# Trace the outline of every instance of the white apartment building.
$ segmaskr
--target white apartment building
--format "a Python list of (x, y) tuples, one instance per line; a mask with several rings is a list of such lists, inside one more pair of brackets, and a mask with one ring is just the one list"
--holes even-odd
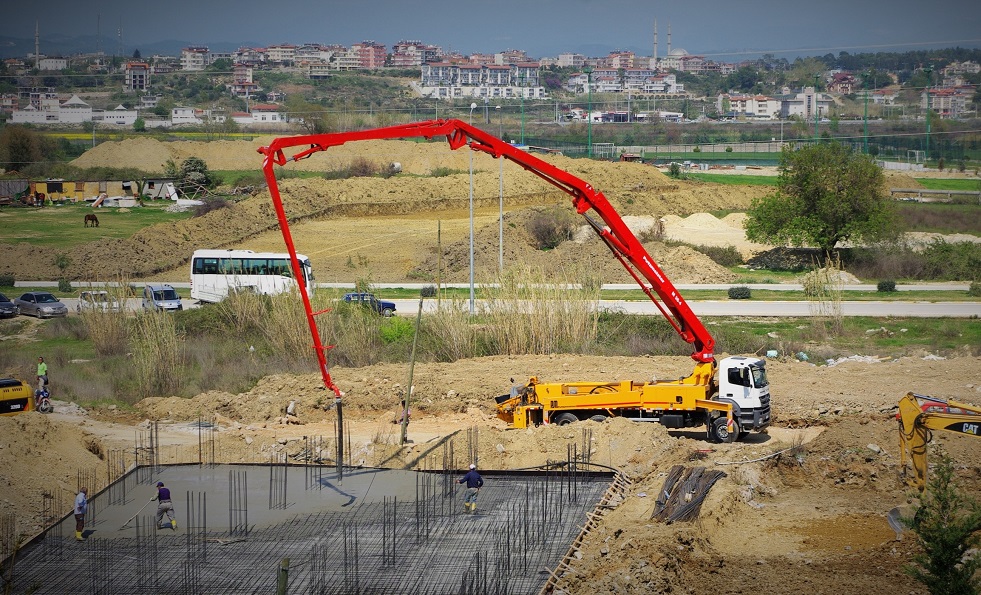
[(190, 71), (203, 71), (208, 64), (210, 54), (208, 46), (193, 46), (186, 48), (182, 48), (180, 60), (181, 70)]
[(66, 58), (48, 57), (39, 59), (38, 66), (41, 71), (60, 71), (68, 68), (68, 61)]

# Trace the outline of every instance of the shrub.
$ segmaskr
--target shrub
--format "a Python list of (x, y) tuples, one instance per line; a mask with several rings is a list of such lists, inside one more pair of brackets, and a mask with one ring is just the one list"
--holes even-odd
[(967, 295), (973, 297), (981, 297), (981, 282), (975, 281), (970, 284)]
[(58, 281), (58, 288), (59, 292), (66, 293), (73, 293), (73, 288), (70, 282), (67, 278), (61, 277)]
[(716, 263), (724, 267), (732, 267), (744, 264), (744, 260), (741, 254), (735, 246), (729, 245), (723, 247), (698, 245), (692, 247), (697, 251), (707, 256)]
[(749, 287), (743, 286), (735, 286), (728, 289), (728, 295), (729, 299), (751, 299), (751, 291)]
[(563, 241), (570, 238), (575, 226), (575, 220), (569, 211), (560, 207), (554, 207), (538, 212), (531, 216), (526, 225), (526, 229), (533, 239), (538, 249), (547, 250), (555, 248)]
[(883, 280), (878, 282), (877, 287), (877, 291), (881, 293), (889, 293), (896, 292), (896, 285), (895, 281), (891, 280)]
[(421, 288), (420, 296), (424, 298), (429, 298), (436, 297), (437, 293), (436, 287), (433, 285), (427, 285)]
[(676, 162), (672, 162), (669, 166), (669, 170), (668, 175), (673, 178), (681, 178), (681, 168), (680, 164)]
[(377, 175), (379, 171), (378, 166), (366, 158), (359, 157), (352, 160), (349, 170), (352, 177), (371, 177)]
[(725, 149), (725, 152), (729, 153), (733, 152), (733, 148), (731, 146), (727, 146)]
[(0, 287), (14, 287), (15, 282), (15, 278), (13, 274), (6, 273), (4, 274), (0, 274)]

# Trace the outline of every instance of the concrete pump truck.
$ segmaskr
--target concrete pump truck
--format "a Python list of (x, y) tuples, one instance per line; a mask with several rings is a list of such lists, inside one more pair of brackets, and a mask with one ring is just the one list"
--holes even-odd
[[(295, 252), (272, 166), (303, 159), (334, 146), (360, 140), (446, 137), (451, 150), (465, 147), (513, 162), (570, 195), (574, 206), (679, 334), (694, 347), (695, 370), (691, 374), (677, 380), (547, 383), (534, 379), (496, 399), (498, 417), (519, 428), (543, 424), (565, 424), (580, 420), (623, 417), (638, 421), (658, 422), (670, 428), (705, 427), (709, 441), (731, 442), (753, 430), (763, 431), (770, 423), (770, 395), (764, 360), (751, 357), (728, 357), (717, 363), (714, 353), (714, 339), (604, 195), (583, 180), (458, 119), (428, 121), (360, 131), (297, 136), (279, 139), (258, 150), (265, 155), (263, 168), (291, 256)], [(329, 374), (325, 353), (308, 298), (304, 301), (325, 386), (340, 395)], [(289, 158), (283, 150), (288, 147), (304, 147)], [(301, 297), (306, 297), (305, 288), (300, 288)]]

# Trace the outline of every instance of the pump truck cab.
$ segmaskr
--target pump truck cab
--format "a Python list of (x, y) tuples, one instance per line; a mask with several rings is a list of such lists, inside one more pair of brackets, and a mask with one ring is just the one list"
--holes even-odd
[[(710, 440), (730, 442), (752, 430), (764, 430), (770, 422), (770, 397), (764, 361), (748, 357), (728, 357), (718, 364), (713, 353), (714, 339), (604, 195), (582, 179), (458, 119), (426, 121), (360, 131), (307, 135), (278, 139), (258, 151), (264, 155), (263, 170), (289, 249), (294, 250), (274, 168), (352, 141), (392, 139), (445, 137), (451, 149), (467, 148), (513, 162), (571, 196), (574, 208), (589, 224), (682, 338), (693, 346), (694, 373), (675, 381), (543, 383), (536, 378), (497, 399), (498, 416), (518, 427), (620, 416), (639, 421), (653, 421), (674, 428), (706, 425)], [(310, 303), (304, 303), (325, 386), (340, 395), (329, 374), (325, 354)], [(288, 157), (287, 147), (301, 148)]]

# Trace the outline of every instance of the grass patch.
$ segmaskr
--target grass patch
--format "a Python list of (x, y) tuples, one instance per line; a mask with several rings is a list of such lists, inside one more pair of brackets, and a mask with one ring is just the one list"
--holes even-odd
[(714, 183), (731, 186), (769, 186), (776, 187), (778, 184), (778, 176), (766, 176), (731, 174), (720, 174), (692, 172), (685, 175), (688, 179)]
[(976, 235), (981, 235), (981, 206), (977, 202), (975, 198), (973, 204), (943, 203), (896, 203), (896, 210), (907, 229), (917, 231), (950, 234), (956, 233)]
[(925, 189), (934, 190), (953, 190), (976, 191), (981, 190), (981, 180), (973, 179), (926, 178), (916, 178), (916, 181), (922, 185)]
[(172, 201), (159, 201), (155, 204), (148, 202), (146, 207), (123, 209), (110, 208), (96, 209), (100, 223), (98, 228), (84, 227), (83, 217), (94, 210), (87, 204), (79, 203), (74, 205), (54, 206), (37, 209), (29, 207), (5, 208), (0, 213), (0, 224), (5, 229), (0, 242), (8, 244), (26, 242), (40, 248), (69, 251), (81, 244), (102, 239), (124, 239), (147, 227), (157, 224), (189, 219), (191, 213), (174, 213), (164, 210)]

